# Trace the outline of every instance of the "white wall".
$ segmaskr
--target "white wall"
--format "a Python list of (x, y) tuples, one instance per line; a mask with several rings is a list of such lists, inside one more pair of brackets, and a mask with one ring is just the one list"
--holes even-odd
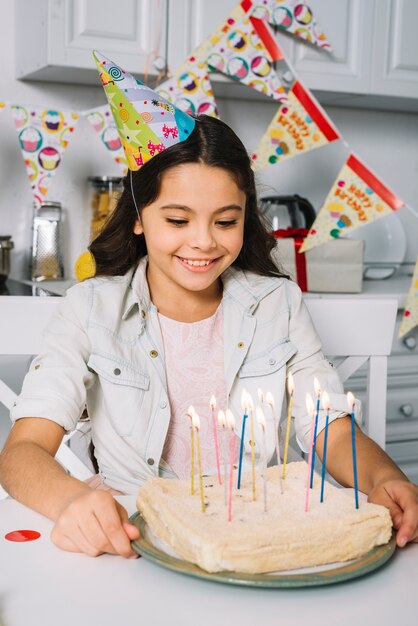
[[(327, 111), (352, 149), (405, 201), (418, 209), (418, 114), (412, 114), (328, 107)], [(48, 199), (61, 201), (65, 213), (64, 234), (65, 276), (72, 277), (74, 261), (88, 243), (89, 223), (89, 208), (87, 202), (87, 177), (93, 175), (119, 175), (119, 170), (109, 154), (102, 148), (99, 138), (85, 119), (81, 118), (57, 172)], [(11, 234), (15, 243), (12, 259), (12, 277), (26, 277), (31, 234), (32, 196), (10, 111), (4, 109), (0, 114), (0, 234)], [(23, 104), (42, 105), (48, 108), (71, 108), (81, 110), (105, 103), (103, 88), (49, 83), (15, 81), (14, 64), (15, 50), (13, 0), (0, 0), (0, 20), (2, 35), (0, 39), (0, 99)], [(261, 192), (298, 193), (309, 198), (317, 207), (335, 178), (344, 150), (343, 146), (334, 144), (272, 167), (258, 175)], [(253, 149), (276, 111), (276, 105), (270, 101), (262, 102), (236, 101), (220, 99), (218, 103), (222, 118), (236, 130), (249, 150)], [(403, 208), (399, 214), (408, 235), (407, 260), (414, 261), (418, 251), (418, 220)]]

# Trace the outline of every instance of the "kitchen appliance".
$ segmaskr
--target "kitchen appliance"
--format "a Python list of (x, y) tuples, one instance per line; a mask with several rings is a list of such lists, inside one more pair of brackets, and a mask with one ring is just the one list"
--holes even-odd
[(0, 235), (0, 285), (4, 284), (7, 279), (10, 269), (10, 250), (13, 249), (14, 245), (10, 235)]
[(315, 211), (311, 203), (307, 199), (296, 195), (287, 195), (267, 196), (260, 199), (260, 211), (265, 217), (272, 230), (292, 228), (310, 228), (316, 217)]
[(31, 262), (31, 279), (36, 281), (62, 279), (64, 275), (60, 241), (61, 203), (51, 201), (42, 203), (40, 207), (34, 209), (33, 228), (32, 255)]

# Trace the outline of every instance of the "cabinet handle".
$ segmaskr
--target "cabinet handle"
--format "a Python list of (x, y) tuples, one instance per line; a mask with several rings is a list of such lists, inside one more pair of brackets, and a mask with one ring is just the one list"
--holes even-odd
[(410, 404), (404, 404), (400, 406), (400, 411), (405, 417), (409, 417), (412, 416), (413, 412), (413, 406)]
[(410, 350), (414, 350), (416, 348), (417, 344), (417, 338), (413, 335), (412, 335), (405, 337), (403, 340), (403, 342), (406, 348)]

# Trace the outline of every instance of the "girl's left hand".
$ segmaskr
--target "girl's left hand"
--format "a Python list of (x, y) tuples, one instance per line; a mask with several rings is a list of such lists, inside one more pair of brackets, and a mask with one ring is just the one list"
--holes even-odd
[(399, 547), (403, 547), (409, 542), (418, 542), (418, 486), (405, 480), (399, 479), (393, 479), (381, 483), (368, 494), (368, 501), (374, 503), (386, 506), (389, 510), (393, 521), (393, 525), (397, 530), (396, 542)]

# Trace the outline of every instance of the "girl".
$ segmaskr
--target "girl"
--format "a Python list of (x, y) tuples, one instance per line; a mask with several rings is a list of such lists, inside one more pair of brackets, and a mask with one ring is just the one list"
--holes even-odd
[[(265, 229), (258, 214), (253, 174), (245, 147), (229, 127), (215, 118), (200, 116), (189, 139), (167, 149), (125, 179), (125, 187), (117, 207), (103, 231), (90, 247), (96, 263), (96, 276), (69, 289), (46, 333), (44, 350), (32, 364), (11, 417), (15, 422), (0, 458), (0, 481), (13, 497), (55, 520), (51, 538), (58, 547), (95, 556), (107, 552), (133, 557), (130, 543), (139, 533), (128, 521), (127, 513), (108, 491), (98, 490), (66, 474), (53, 458), (66, 431), (72, 431), (87, 405), (101, 482), (114, 492), (136, 494), (143, 481), (152, 476), (185, 477), (190, 472), (189, 422), (185, 415), (191, 403), (201, 414), (204, 473), (215, 472), (212, 434), (206, 416), (210, 395), (215, 394), (220, 409), (229, 406), (237, 418), (241, 413), (241, 393), (245, 387), (255, 399), (258, 387), (273, 391), (276, 407), (282, 406), (287, 373), (292, 372), (295, 386), (294, 411), (296, 433), (301, 449), (308, 450), (310, 423), (303, 402), (315, 376), (330, 394), (333, 408), (328, 437), (327, 469), (342, 485), (352, 485), (351, 428), (342, 387), (331, 364), (325, 360), (297, 285), (282, 275), (270, 257), (274, 242)], [(418, 538), (418, 487), (410, 483), (383, 451), (357, 428), (358, 488), (369, 495), (369, 500), (389, 507), (397, 531), (399, 547)], [(320, 414), (316, 451), (322, 456), (324, 415)], [(271, 421), (268, 426), (268, 457), (274, 454), (274, 435)], [(241, 422), (237, 419), (236, 435), (240, 436)], [(250, 457), (250, 445), (245, 441), (246, 457)]]

